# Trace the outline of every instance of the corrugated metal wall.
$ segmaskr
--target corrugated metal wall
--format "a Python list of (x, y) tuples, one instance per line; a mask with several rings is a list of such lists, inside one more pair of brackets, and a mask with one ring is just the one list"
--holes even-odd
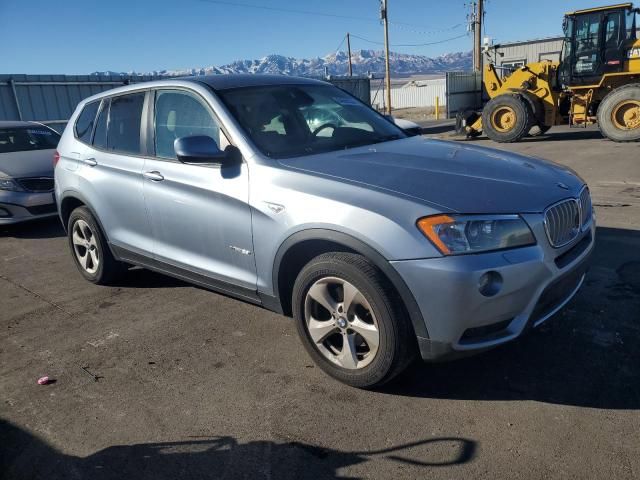
[[(153, 76), (92, 76), (52, 75), (10, 75), (2, 74), (0, 78), (0, 120), (26, 120), (43, 122), (60, 131), (64, 128), (66, 122), (73, 112), (77, 104), (86, 97), (129, 83), (137, 83), (164, 78)], [(331, 78), (332, 83), (350, 92), (370, 105), (370, 81), (367, 77)]]
[[(409, 85), (398, 88), (391, 88), (391, 103), (393, 109), (403, 108), (426, 107), (432, 107), (436, 105), (436, 97), (442, 107), (446, 101), (446, 84), (445, 79), (439, 79), (426, 82), (418, 82), (414, 85)], [(379, 89), (371, 92), (372, 102), (372, 106), (380, 110), (384, 108), (385, 97), (383, 89)]]
[(498, 50), (497, 65), (510, 64), (516, 62), (533, 63), (545, 60), (559, 61), (562, 48), (563, 38), (558, 37), (507, 44), (502, 44)]
[(482, 72), (447, 72), (446, 77), (446, 85), (447, 99), (446, 103), (447, 111), (447, 118), (451, 118), (455, 117), (456, 113), (469, 109), (478, 110), (482, 108)]
[(329, 81), (334, 85), (347, 91), (369, 105), (371, 104), (370, 89), (370, 79), (367, 77), (331, 77)]

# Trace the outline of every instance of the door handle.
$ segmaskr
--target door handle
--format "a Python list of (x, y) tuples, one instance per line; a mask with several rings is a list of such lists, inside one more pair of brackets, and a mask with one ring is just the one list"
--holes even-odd
[(156, 171), (149, 171), (143, 173), (144, 178), (146, 178), (156, 182), (164, 180), (164, 177), (160, 172)]
[(97, 160), (96, 162), (95, 158), (89, 158), (81, 160), (82, 162), (83, 163), (89, 166), (93, 167), (97, 165)]

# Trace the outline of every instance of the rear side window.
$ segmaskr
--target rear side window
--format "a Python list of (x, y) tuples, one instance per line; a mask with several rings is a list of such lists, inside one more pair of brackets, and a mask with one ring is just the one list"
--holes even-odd
[(142, 110), (145, 96), (145, 93), (136, 93), (134, 94), (117, 96), (112, 98), (109, 112), (109, 116), (107, 136), (107, 149), (124, 153), (141, 154), (141, 143), (140, 139)]
[(96, 121), (96, 126), (93, 141), (93, 145), (99, 148), (107, 149), (107, 127), (109, 111), (110, 99), (104, 99), (100, 112)]
[(93, 129), (94, 123), (100, 102), (96, 101), (87, 104), (79, 115), (74, 128), (76, 138), (85, 143), (90, 143), (91, 139), (91, 134)]

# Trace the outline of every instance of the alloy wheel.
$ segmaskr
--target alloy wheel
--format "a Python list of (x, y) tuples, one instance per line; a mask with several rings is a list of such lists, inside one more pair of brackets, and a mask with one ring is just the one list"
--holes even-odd
[(370, 364), (376, 356), (380, 341), (379, 326), (371, 306), (366, 298), (354, 285), (343, 279), (336, 277), (325, 277), (315, 282), (308, 291), (305, 300), (305, 316), (307, 331), (315, 346), (329, 361), (346, 369), (361, 369)]
[(72, 231), (72, 240), (75, 255), (81, 267), (88, 273), (92, 275), (96, 273), (100, 264), (99, 252), (95, 234), (87, 222), (79, 218), (74, 224)]

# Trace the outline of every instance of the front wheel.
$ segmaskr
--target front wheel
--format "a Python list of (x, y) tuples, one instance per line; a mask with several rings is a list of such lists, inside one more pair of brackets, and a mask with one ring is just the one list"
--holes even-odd
[(519, 141), (528, 134), (535, 121), (534, 115), (528, 102), (518, 95), (504, 94), (491, 99), (485, 106), (482, 115), (482, 119), (483, 129), (486, 135), (493, 141), (501, 143), (510, 143)]
[(403, 371), (415, 356), (416, 344), (412, 329), (398, 296), (394, 294), (388, 281), (377, 268), (362, 256), (348, 253), (328, 253), (316, 257), (303, 268), (295, 282), (292, 299), (295, 319), (299, 335), (310, 356), (326, 373), (344, 383), (361, 388), (368, 388), (384, 384)]
[(629, 142), (640, 141), (640, 84), (628, 84), (612, 91), (603, 99), (598, 108), (597, 115), (598, 124), (601, 132), (604, 136), (615, 142)]

